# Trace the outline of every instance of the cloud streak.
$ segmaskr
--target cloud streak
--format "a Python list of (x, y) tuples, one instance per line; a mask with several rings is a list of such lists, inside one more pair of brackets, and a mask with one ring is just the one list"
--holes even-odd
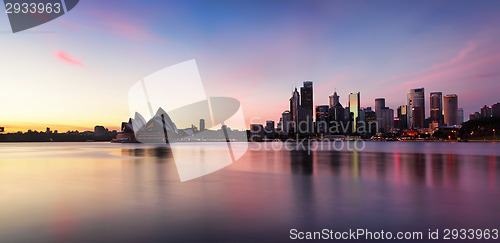
[(85, 66), (80, 60), (73, 57), (64, 51), (60, 50), (53, 53), (53, 54), (57, 59), (61, 61), (69, 64), (74, 65), (85, 67)]

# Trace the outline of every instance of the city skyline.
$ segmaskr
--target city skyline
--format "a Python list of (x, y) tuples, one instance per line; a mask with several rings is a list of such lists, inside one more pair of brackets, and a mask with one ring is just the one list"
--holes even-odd
[[(260, 117), (259, 123), (264, 124), (266, 120), (278, 121), (282, 113), (290, 105), (286, 103), (294, 86), (299, 87), (303, 80), (312, 80), (315, 84), (313, 105), (329, 105), (329, 96), (336, 91), (340, 96), (340, 102), (345, 105), (349, 93), (361, 92), (360, 107), (373, 107), (375, 98), (386, 97), (386, 106), (395, 110), (398, 106), (406, 104), (406, 90), (425, 86), (427, 98), (430, 92), (440, 91), (444, 94), (459, 94), (459, 104), (466, 118), (483, 106), (497, 103), (500, 73), (495, 69), (500, 63), (500, 33), (496, 30), (500, 19), (496, 11), (500, 5), (499, 1), (483, 1), (475, 3), (464, 1), (434, 1), (409, 4), (395, 1), (372, 2), (332, 1), (298, 2), (289, 1), (233, 3), (227, 2), (158, 2), (88, 1), (80, 3), (71, 13), (24, 33), (11, 34), (6, 14), (0, 17), (1, 42), (7, 47), (2, 56), (0, 69), (3, 93), (0, 97), (0, 125), (7, 132), (32, 129), (43, 130), (47, 126), (61, 131), (72, 130), (89, 130), (97, 123), (118, 131), (120, 123), (128, 118), (127, 92), (131, 85), (144, 76), (160, 68), (196, 58), (208, 96), (231, 96), (241, 101), (248, 128), (251, 117)], [(111, 14), (94, 8), (97, 4), (104, 9), (115, 9)], [(429, 100), (425, 100), (425, 117), (429, 117)], [(169, 9), (163, 13), (157, 9)]]

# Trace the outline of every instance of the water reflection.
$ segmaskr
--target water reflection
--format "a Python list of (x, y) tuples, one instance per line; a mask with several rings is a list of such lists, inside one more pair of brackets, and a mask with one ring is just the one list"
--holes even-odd
[(125, 156), (146, 157), (167, 158), (171, 158), (172, 156), (172, 152), (170, 147), (168, 146), (161, 146), (157, 147), (153, 147), (135, 148), (125, 148), (121, 149), (121, 155)]
[[(496, 227), (500, 222), (498, 218), (500, 195), (499, 187), (500, 157), (495, 155), (497, 147), (461, 154), (452, 152), (454, 144), (426, 146), (417, 143), (415, 150), (400, 150), (401, 143), (377, 143), (381, 151), (333, 151), (281, 150), (277, 151), (249, 150), (244, 157), (224, 169), (192, 181), (180, 183), (170, 146), (129, 145), (77, 143), (68, 145), (45, 145), (48, 149), (19, 144), (3, 149), (11, 155), (0, 154), (0, 242), (44, 242), (63, 241), (68, 242), (109, 241), (132, 242), (175, 241), (284, 241), (291, 227), (306, 230), (358, 228), (393, 230), (426, 230), (437, 227), (464, 228)], [(208, 146), (200, 150), (194, 149), (193, 153), (210, 156), (219, 151)], [(25, 153), (14, 159), (12, 151), (22, 151), (28, 146)], [(441, 145), (446, 153), (438, 153), (432, 149)], [(113, 156), (102, 156), (111, 150)], [(186, 145), (186, 154), (191, 148)]]

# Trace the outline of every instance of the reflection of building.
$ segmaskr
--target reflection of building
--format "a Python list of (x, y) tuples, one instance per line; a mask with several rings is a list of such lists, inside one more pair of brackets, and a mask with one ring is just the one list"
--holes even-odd
[(353, 124), (352, 128), (352, 132), (355, 133), (356, 131), (357, 124), (360, 120), (359, 121), (360, 102), (360, 93), (358, 92), (356, 93), (351, 93), (349, 96), (349, 108), (350, 113), (352, 113)]
[(443, 122), (443, 115), (442, 106), (443, 108), (442, 101), (442, 93), (440, 92), (431, 92), (430, 97), (430, 114), (431, 122), (437, 122), (438, 124), (442, 124)]
[[(408, 107), (407, 111), (408, 111), (407, 117), (408, 121), (408, 126), (411, 127), (417, 128), (421, 128), (424, 126), (425, 112), (425, 99), (424, 88), (419, 88), (417, 89), (410, 89), (407, 94), (407, 103)], [(419, 113), (415, 115), (414, 114), (415, 109)], [(421, 109), (416, 109), (414, 108), (418, 107)]]
[(453, 94), (449, 95), (444, 96), (444, 123), (448, 126), (453, 126), (458, 125), (458, 99), (457, 95)]

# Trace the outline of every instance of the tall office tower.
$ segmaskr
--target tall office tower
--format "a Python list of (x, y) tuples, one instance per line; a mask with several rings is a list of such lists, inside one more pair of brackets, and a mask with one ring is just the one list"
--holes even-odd
[[(408, 107), (407, 111), (408, 111), (407, 117), (408, 121), (408, 126), (411, 127), (418, 128), (422, 128), (423, 126), (423, 122), (420, 123), (421, 118), (422, 116), (424, 120), (425, 118), (425, 102), (424, 87), (417, 89), (410, 89), (407, 93), (407, 103)], [(419, 107), (422, 109), (416, 109), (420, 112), (422, 112), (422, 114), (418, 114), (418, 120), (417, 118), (418, 123), (416, 124), (414, 123), (415, 119), (413, 113), (415, 107)]]
[(200, 119), (200, 123), (199, 127), (200, 125), (200, 130), (199, 131), (201, 132), (205, 130), (205, 120), (204, 119)]
[(315, 127), (318, 134), (324, 134), (327, 132), (328, 126), (328, 119), (329, 113), (328, 115), (329, 107), (328, 105), (319, 105), (321, 106), (316, 106), (316, 125)]
[(461, 125), (464, 121), (464, 112), (462, 108), (458, 108), (458, 125)]
[(292, 117), (292, 113), (288, 110), (287, 110), (282, 113), (282, 127), (281, 129), (284, 136), (288, 136), (291, 131), (292, 127), (293, 120)]
[(386, 132), (384, 133), (390, 132), (390, 131), (394, 126), (394, 110), (387, 107), (383, 107), (385, 108), (381, 109), (377, 112), (376, 113), (378, 119), (379, 117), (381, 118), (376, 120), (379, 122), (379, 128), (381, 132)]
[(375, 112), (376, 112), (381, 109), (385, 108), (385, 98), (378, 98), (376, 99), (375, 100)]
[(407, 105), (401, 105), (403, 106), (399, 106), (397, 110), (397, 116), (399, 120), (399, 128), (402, 129), (406, 129), (408, 128), (407, 119)]
[(292, 123), (290, 127), (291, 130), (289, 131), (292, 133), (296, 133), (297, 131), (297, 126), (299, 117), (300, 101), (300, 95), (296, 87), (295, 89), (292, 93), (292, 97), (290, 99), (290, 110), (292, 121)]
[(303, 115), (305, 123), (305, 125), (301, 131), (302, 132), (309, 133), (309, 134), (313, 133), (314, 124), (313, 123), (313, 114), (314, 110), (313, 105), (313, 82), (311, 81), (304, 81), (303, 83), (303, 87), (300, 88), (301, 96), (301, 102), (300, 104), (303, 109), (304, 114)]
[(349, 94), (349, 105), (350, 113), (352, 113), (353, 124), (352, 125), (352, 132), (355, 133), (356, 131), (357, 124), (360, 120), (359, 121), (360, 102), (360, 94), (358, 91), (357, 93), (353, 93)]
[(359, 120), (364, 122), (364, 131), (361, 131), (361, 129), (358, 129), (358, 132), (362, 132), (366, 134), (375, 134), (377, 131), (376, 115), (375, 111), (372, 110), (370, 106), (365, 108), (361, 108), (359, 115)]
[(491, 113), (493, 117), (500, 117), (500, 103), (496, 103), (498, 104), (493, 104), (491, 107), (491, 111), (492, 109)]
[(338, 96), (336, 91), (335, 90), (334, 94), (329, 96), (329, 104), (330, 108), (335, 106), (338, 102), (339, 104), (339, 100), (340, 96)]
[(412, 123), (413, 123), (412, 127), (417, 128), (423, 128), (424, 126), (425, 119), (424, 114), (424, 109), (421, 107), (414, 107), (412, 110), (412, 115), (413, 115), (412, 119)]
[(436, 122), (440, 124), (444, 123), (443, 122), (443, 113), (442, 96), (442, 92), (431, 92), (430, 95), (430, 114), (431, 122)]
[(456, 94), (450, 94), (452, 95), (448, 95), (444, 96), (444, 122), (447, 126), (451, 126), (458, 125), (458, 98)]

